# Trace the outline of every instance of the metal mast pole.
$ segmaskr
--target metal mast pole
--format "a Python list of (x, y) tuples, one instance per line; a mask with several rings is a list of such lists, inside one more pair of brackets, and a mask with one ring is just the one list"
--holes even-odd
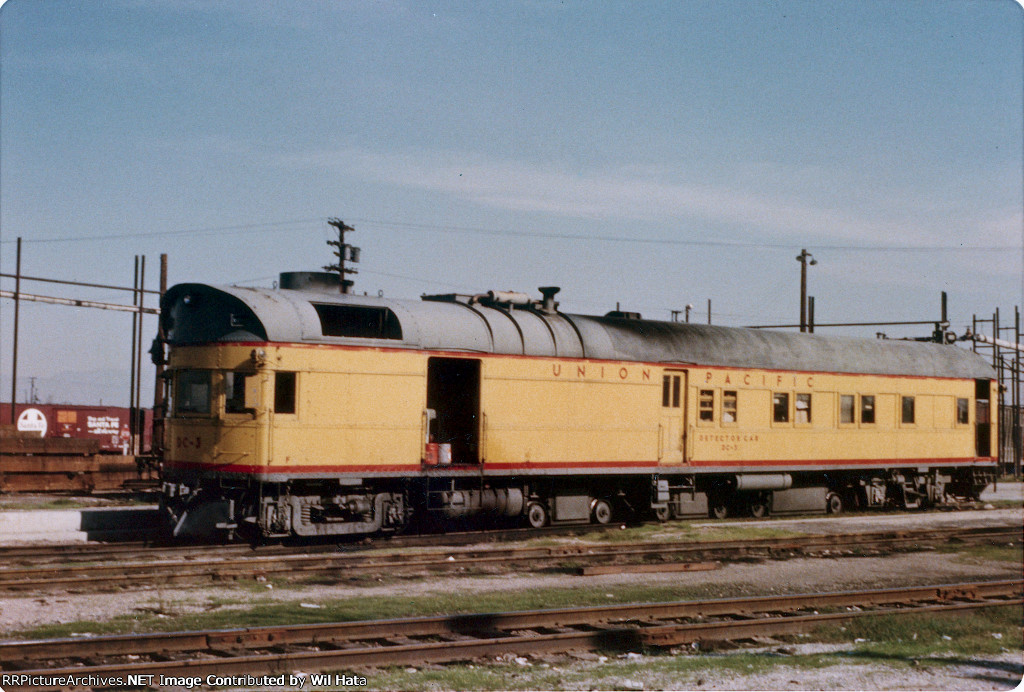
[[(163, 420), (165, 416), (165, 381), (163, 376), (165, 368), (163, 343), (166, 336), (163, 331), (164, 320), (158, 317), (158, 328), (157, 337), (151, 352), (155, 366), (155, 379), (153, 413), (153, 423), (151, 445), (151, 452), (155, 453), (163, 448)], [(160, 256), (160, 273), (159, 286), (160, 298), (158, 302), (162, 304), (162, 298), (167, 288), (167, 254), (163, 252)]]
[[(1020, 478), (1022, 471), (1022, 436), (1021, 405), (1021, 350), (1016, 349), (1014, 373), (1011, 382), (1013, 389), (1012, 396), (1014, 421), (1012, 427), (1012, 438), (1014, 449), (1014, 460), (1015, 464), (1014, 473), (1015, 477)], [(1021, 327), (1019, 306), (1015, 306), (1015, 343), (1021, 344)]]
[(817, 263), (806, 249), (802, 249), (800, 254), (796, 258), (801, 264), (800, 295), (800, 332), (808, 332), (807, 311), (807, 271), (808, 263), (813, 266)]

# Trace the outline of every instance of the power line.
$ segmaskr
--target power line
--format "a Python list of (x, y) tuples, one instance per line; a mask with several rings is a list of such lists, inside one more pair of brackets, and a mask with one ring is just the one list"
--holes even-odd
[[(177, 230), (139, 233), (134, 232), (91, 236), (87, 236), (32, 239), (24, 238), (23, 243), (43, 244), (48, 243), (100, 241), (128, 238), (172, 237), (172, 236), (225, 233), (234, 233), (257, 229), (272, 230), (276, 227), (297, 225), (322, 222), (322, 218), (245, 224)], [(0, 243), (7, 244), (17, 242), (13, 240), (7, 240)]]
[[(562, 240), (610, 242), (654, 245), (768, 249), (791, 250), (794, 246), (802, 244), (819, 251), (850, 252), (1001, 252), (1022, 250), (1018, 245), (988, 245), (982, 246), (960, 245), (869, 245), (809, 244), (802, 241), (772, 242), (672, 238), (641, 238), (633, 237), (517, 230), (404, 222), (365, 218), (353, 218), (353, 222), (366, 223), (394, 229), (406, 229), (432, 232)], [(125, 233), (90, 236), (31, 239), (24, 239), (25, 243), (46, 243), (103, 241), (127, 238), (171, 237), (185, 235), (206, 235), (222, 233), (235, 233), (252, 230), (273, 231), (282, 227), (324, 222), (324, 217), (272, 222), (245, 224), (142, 233)], [(15, 241), (0, 241), (5, 244)]]
[[(576, 240), (589, 240), (646, 244), (778, 249), (789, 251), (800, 241), (769, 243), (763, 242), (696, 239), (658, 238), (640, 238), (624, 236), (604, 236), (588, 234), (570, 234), (536, 231), (519, 231), (416, 223), (384, 221), (357, 217), (354, 221), (388, 227), (465, 234), (474, 234)], [(884, 245), (829, 245), (813, 244), (814, 248), (820, 250), (843, 251), (996, 251), (1018, 250), (1019, 246), (974, 246), (954, 245), (940, 246)]]

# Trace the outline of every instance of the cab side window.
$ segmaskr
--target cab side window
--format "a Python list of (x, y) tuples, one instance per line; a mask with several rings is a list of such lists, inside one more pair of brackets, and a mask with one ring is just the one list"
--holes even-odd
[(274, 397), (274, 412), (281, 414), (292, 414), (296, 413), (296, 373), (292, 372), (275, 372)]
[(224, 373), (225, 393), (225, 413), (243, 413), (246, 411), (245, 406), (245, 391), (246, 373), (229, 371)]

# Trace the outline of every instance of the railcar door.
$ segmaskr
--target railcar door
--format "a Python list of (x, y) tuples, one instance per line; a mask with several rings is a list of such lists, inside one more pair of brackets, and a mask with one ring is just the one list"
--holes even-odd
[(430, 357), (427, 363), (427, 408), (434, 411), (434, 418), (430, 420), (428, 434), (434, 443), (451, 445), (451, 464), (478, 464), (480, 456), (479, 434), (480, 428), (480, 361), (476, 359)]
[(686, 395), (687, 371), (666, 369), (663, 375), (662, 386), (661, 414), (659, 422), (659, 463), (663, 465), (680, 465), (686, 463), (685, 445)]

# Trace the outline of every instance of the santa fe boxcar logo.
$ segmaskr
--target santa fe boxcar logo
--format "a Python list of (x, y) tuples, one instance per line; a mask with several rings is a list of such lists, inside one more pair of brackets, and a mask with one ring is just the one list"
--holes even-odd
[(18, 417), (16, 425), (18, 431), (27, 432), (39, 432), (41, 436), (45, 436), (48, 426), (46, 417), (40, 410), (32, 408), (24, 410)]

